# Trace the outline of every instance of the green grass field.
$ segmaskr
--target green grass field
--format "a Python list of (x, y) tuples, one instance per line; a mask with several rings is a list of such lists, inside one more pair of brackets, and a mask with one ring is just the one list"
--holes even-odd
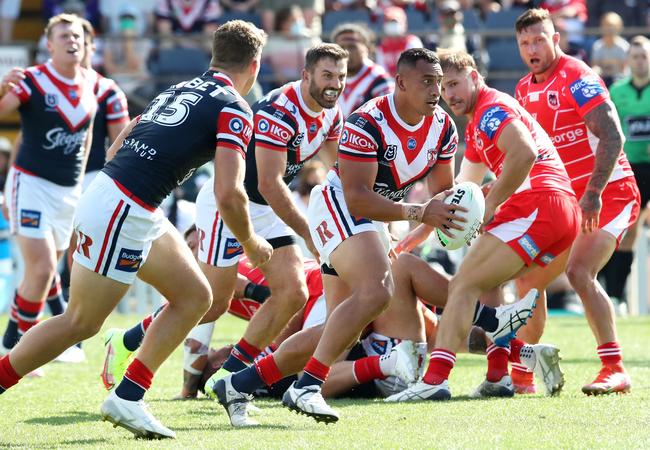
[[(88, 361), (78, 365), (51, 364), (45, 367), (47, 377), (36, 380), (26, 380), (0, 397), (0, 447), (19, 448), (262, 448), (560, 448), (650, 448), (650, 318), (619, 320), (619, 334), (625, 353), (627, 367), (633, 378), (633, 390), (630, 395), (587, 398), (580, 391), (580, 387), (594, 376), (599, 367), (595, 354), (595, 345), (584, 318), (552, 318), (544, 340), (561, 346), (567, 382), (560, 397), (548, 398), (539, 395), (503, 400), (472, 400), (467, 396), (481, 380), (485, 369), (484, 357), (461, 355), (450, 381), (455, 398), (451, 402), (388, 405), (380, 401), (331, 401), (343, 416), (337, 424), (327, 426), (290, 412), (274, 401), (256, 401), (263, 413), (257, 419), (263, 424), (256, 429), (236, 430), (231, 428), (226, 415), (219, 405), (208, 400), (178, 402), (170, 400), (180, 389), (182, 357), (180, 350), (160, 369), (147, 399), (155, 415), (165, 424), (177, 432), (178, 440), (152, 443), (133, 439), (130, 433), (101, 421), (98, 408), (106, 394), (98, 377), (102, 360), (101, 338), (96, 337), (85, 343)], [(236, 341), (245, 323), (229, 316), (219, 323), (215, 345)], [(137, 317), (115, 315), (108, 320), (107, 326), (129, 326)], [(3, 328), (7, 317), (0, 317)]]

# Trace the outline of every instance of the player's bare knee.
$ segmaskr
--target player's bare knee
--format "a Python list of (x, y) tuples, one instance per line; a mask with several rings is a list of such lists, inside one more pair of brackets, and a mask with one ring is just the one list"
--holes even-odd
[(55, 265), (47, 258), (42, 258), (44, 259), (36, 261), (29, 265), (25, 275), (35, 284), (37, 284), (49, 287), (49, 284), (54, 276), (56, 271)]
[(96, 316), (89, 314), (82, 314), (66, 311), (62, 317), (67, 320), (67, 328), (71, 335), (72, 340), (78, 342), (95, 336), (100, 330), (103, 323), (103, 319), (101, 320)]
[(229, 305), (227, 301), (225, 302), (220, 299), (214, 298), (212, 302), (209, 308), (208, 308), (200, 322), (201, 323), (208, 323), (213, 322), (220, 318), (227, 310)]
[(364, 310), (377, 315), (386, 310), (390, 304), (392, 298), (394, 294), (394, 287), (392, 282), (387, 283), (383, 283), (365, 287), (357, 291), (357, 299), (359, 303), (363, 305)]
[(576, 264), (570, 263), (567, 267), (565, 272), (573, 288), (578, 292), (588, 289), (590, 285), (594, 283), (595, 277), (590, 274), (588, 269), (581, 264)]
[(296, 312), (306, 304), (309, 294), (307, 287), (304, 283), (289, 283), (283, 286), (279, 289), (272, 290), (272, 296), (266, 301), (273, 302), (277, 302), (281, 309), (292, 312)]

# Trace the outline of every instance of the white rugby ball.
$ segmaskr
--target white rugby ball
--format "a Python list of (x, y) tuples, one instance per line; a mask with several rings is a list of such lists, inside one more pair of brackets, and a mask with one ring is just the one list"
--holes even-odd
[(462, 206), (468, 209), (468, 213), (462, 212), (458, 214), (467, 219), (467, 222), (459, 222), (457, 223), (465, 228), (462, 230), (451, 229), (444, 225), (445, 229), (454, 237), (449, 237), (436, 228), (435, 233), (436, 239), (440, 246), (447, 250), (455, 250), (469, 244), (476, 235), (481, 225), (485, 211), (485, 200), (481, 188), (476, 184), (472, 182), (463, 182), (454, 186), (452, 194), (444, 199), (444, 203)]

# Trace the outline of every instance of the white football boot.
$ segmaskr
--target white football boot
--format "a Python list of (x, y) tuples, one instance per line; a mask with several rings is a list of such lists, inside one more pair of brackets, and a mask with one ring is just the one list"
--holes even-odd
[(236, 390), (232, 385), (232, 374), (218, 380), (210, 387), (206, 384), (206, 394), (212, 398), (214, 398), (223, 406), (227, 413), (233, 427), (250, 427), (260, 425), (257, 421), (248, 418), (249, 404), (253, 397), (251, 394), (243, 393)]
[(101, 413), (103, 420), (111, 422), (115, 427), (119, 426), (124, 428), (133, 433), (137, 438), (154, 439), (175, 438), (176, 436), (174, 432), (163, 425), (152, 415), (144, 401), (131, 401), (125, 400), (117, 396), (114, 390), (112, 391), (101, 406)]
[(434, 401), (447, 400), (451, 399), (451, 392), (447, 379), (438, 385), (433, 385), (420, 381), (414, 384), (405, 390), (390, 396), (385, 399), (385, 402), (409, 402), (430, 400)]
[(491, 382), (486, 379), (482, 382), (470, 396), (473, 398), (506, 397), (513, 397), (515, 393), (514, 385), (510, 376), (505, 374), (499, 382)]
[(564, 375), (560, 366), (560, 362), (559, 349), (551, 345), (543, 344), (527, 345), (522, 346), (520, 353), (520, 361), (530, 370), (534, 371), (535, 375), (544, 382), (547, 395), (553, 396), (560, 393), (565, 382)]
[(56, 362), (65, 363), (71, 363), (75, 364), (83, 362), (87, 359), (84, 350), (75, 345), (68, 348), (55, 359)]
[(414, 341), (406, 340), (393, 347), (389, 353), (380, 357), (380, 366), (383, 372), (388, 376), (394, 375), (408, 386), (415, 382), (418, 376), (417, 352)]
[(282, 404), (295, 412), (309, 416), (314, 418), (317, 422), (332, 423), (339, 420), (339, 414), (326, 403), (321, 393), (320, 386), (306, 386), (302, 388), (296, 387), (295, 381), (287, 390), (284, 394), (282, 400)]
[(500, 347), (507, 347), (518, 331), (527, 321), (531, 317), (536, 304), (536, 301), (539, 296), (537, 289), (531, 289), (522, 299), (509, 305), (503, 305), (496, 308), (496, 317), (498, 320), (498, 325), (496, 330), (492, 332), (486, 332), (487, 337), (496, 345)]

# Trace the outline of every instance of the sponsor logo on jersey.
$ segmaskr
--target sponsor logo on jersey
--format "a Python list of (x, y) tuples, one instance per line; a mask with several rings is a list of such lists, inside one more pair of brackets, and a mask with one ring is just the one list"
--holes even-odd
[(137, 250), (131, 249), (123, 248), (119, 251), (119, 255), (115, 267), (116, 270), (127, 272), (137, 272), (139, 269), (143, 259), (142, 254), (142, 250)]
[(344, 129), (342, 133), (340, 143), (342, 144), (346, 144), (348, 141), (349, 137), (349, 133), (347, 129)]
[(576, 81), (570, 85), (570, 91), (574, 99), (578, 104), (581, 107), (593, 98), (603, 93), (603, 88), (596, 77), (585, 77)]
[(223, 259), (231, 259), (243, 253), (243, 249), (238, 241), (234, 238), (226, 238), (223, 254)]
[(375, 147), (374, 143), (364, 136), (358, 134), (353, 131), (349, 131), (347, 139), (345, 143), (349, 144), (350, 146), (362, 149), (374, 149)]
[(293, 148), (297, 148), (301, 145), (304, 138), (304, 132), (303, 134), (302, 132), (298, 134), (291, 143), (291, 145)]
[(270, 126), (268, 121), (264, 119), (261, 119), (258, 123), (258, 130), (263, 133), (267, 132), (269, 130)]
[(51, 150), (62, 147), (64, 156), (70, 154), (76, 151), (80, 150), (86, 137), (86, 131), (80, 131), (76, 133), (67, 133), (64, 128), (58, 127), (50, 130), (45, 134), (46, 143), (43, 147), (44, 150)]
[(407, 147), (409, 150), (413, 150), (416, 148), (417, 144), (416, 140), (414, 138), (410, 137), (409, 137), (407, 141)]
[(316, 123), (311, 123), (309, 129), (309, 133), (312, 134), (316, 132), (317, 131), (317, 127)]
[(508, 118), (508, 113), (499, 106), (494, 106), (483, 113), (480, 121), (479, 128), (481, 131), (487, 135), (489, 139), (493, 139), (502, 122)]
[(382, 112), (378, 110), (375, 110), (371, 112), (371, 116), (378, 122), (380, 122), (384, 121), (384, 116)]
[(522, 248), (528, 255), (532, 259), (536, 258), (540, 251), (539, 248), (531, 237), (527, 233), (517, 241)]
[(243, 129), (244, 125), (242, 120), (238, 118), (232, 118), (229, 123), (229, 130), (236, 134), (240, 133)]
[[(432, 148), (427, 150), (427, 159), (429, 163), (429, 165), (433, 165), (437, 159), (438, 155), (437, 149), (436, 148)], [(456, 144), (452, 144), (453, 146), (454, 147), (450, 146), (449, 149), (450, 152), (454, 150)]]
[(397, 201), (405, 197), (410, 191), (415, 184), (414, 182), (410, 184), (401, 189), (394, 190), (390, 188), (388, 184), (376, 182), (373, 187), (374, 192), (388, 199)]
[(28, 228), (40, 228), (41, 212), (39, 211), (29, 210), (21, 209), (20, 212), (20, 226)]
[(273, 114), (274, 117), (278, 119), (282, 119), (284, 116), (284, 112), (278, 109), (276, 109)]
[(384, 155), (384, 158), (388, 161), (393, 161), (396, 157), (397, 149), (397, 145), (391, 144), (390, 144), (386, 146), (386, 151)]
[(282, 141), (286, 142), (291, 138), (291, 134), (288, 131), (281, 127), (273, 123), (270, 126), (270, 133), (282, 139)]
[(556, 145), (560, 145), (565, 144), (572, 143), (579, 139), (583, 138), (585, 134), (585, 130), (582, 128), (575, 128), (577, 129), (565, 131), (567, 132), (552, 135), (551, 138), (552, 142)]
[(366, 119), (362, 117), (358, 117), (356, 121), (355, 120), (355, 125), (360, 128), (364, 128), (367, 123), (367, 121)]
[(45, 96), (45, 103), (47, 107), (53, 108), (57, 106), (58, 102), (58, 95), (55, 93), (46, 93)]
[(285, 178), (292, 177), (298, 174), (303, 167), (305, 163), (305, 161), (301, 161), (303, 162), (295, 163), (287, 163), (287, 164), (284, 176)]
[(74, 90), (70, 90), (68, 94), (69, 94), (69, 98), (74, 101), (76, 101), (78, 98), (77, 92)]
[(547, 103), (550, 108), (554, 109), (558, 109), (560, 105), (558, 92), (556, 91), (548, 91), (547, 94)]

